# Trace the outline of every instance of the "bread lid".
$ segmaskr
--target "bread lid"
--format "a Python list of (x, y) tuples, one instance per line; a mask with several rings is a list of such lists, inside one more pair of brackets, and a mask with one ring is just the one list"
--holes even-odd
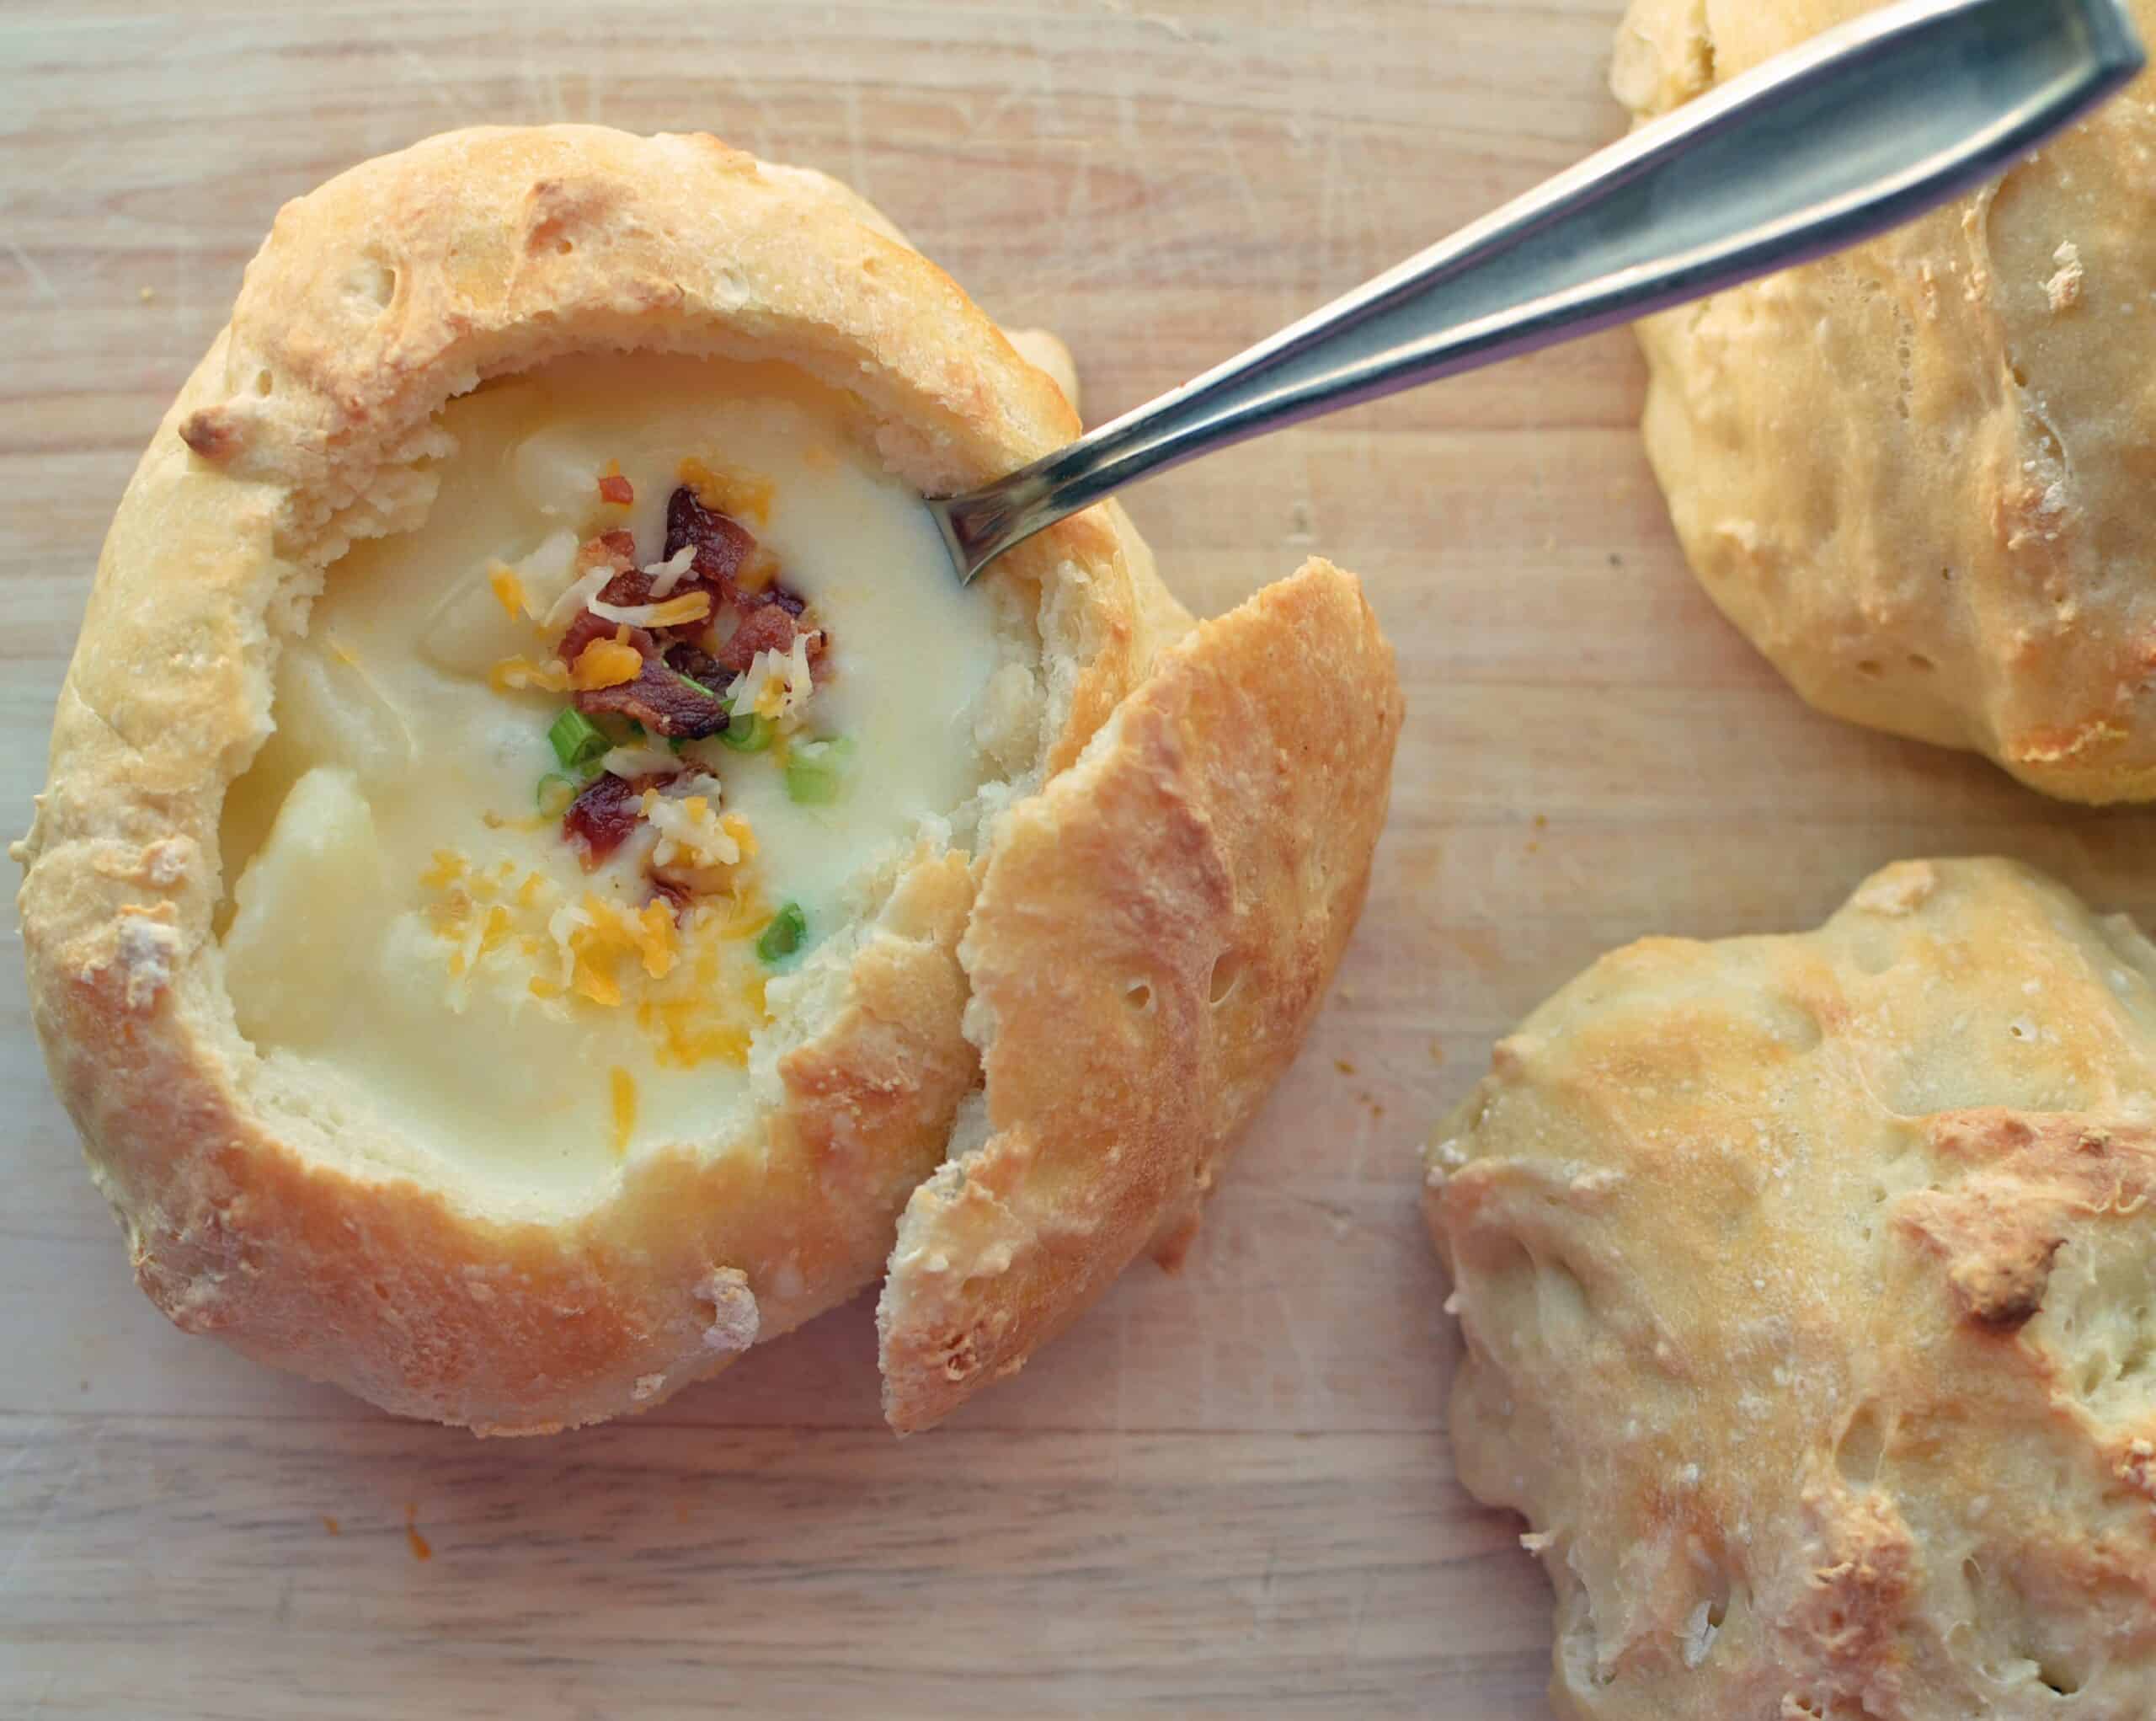
[(968, 1033), (983, 1050), (985, 1090), (969, 1104), (950, 1158), (912, 1195), (878, 1310), (887, 1416), (902, 1433), (934, 1424), (988, 1382), (1014, 1372), (1147, 1248), (1169, 1268), (1180, 1263), (1222, 1158), (1299, 1048), (1362, 907), (1402, 713), (1390, 654), (1353, 576), (1318, 560), (1180, 641), (1102, 728), (1075, 765), (1009, 814), (996, 832), (960, 958), (968, 975)]

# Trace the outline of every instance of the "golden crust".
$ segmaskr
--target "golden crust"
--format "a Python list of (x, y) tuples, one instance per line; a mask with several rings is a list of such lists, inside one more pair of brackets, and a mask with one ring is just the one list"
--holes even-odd
[[(1853, 251), (1645, 321), (1639, 331), (1652, 372), (1645, 415), (1646, 441), (1689, 561), (1716, 602), (1812, 703), (1836, 715), (1928, 741), (1983, 751), (2031, 786), (2072, 800), (2102, 802), (2156, 798), (2156, 552), (2147, 501), (2147, 449), (2156, 435), (2156, 225), (2148, 164), (2156, 152), (2156, 109), (2148, 80), (1978, 195)], [(1637, 117), (1656, 115), (1869, 6), (1866, 0), (1635, 0), (1620, 33), (1613, 86)], [(2156, 0), (2133, 0), (2141, 30), (2156, 35)]]
[(1553, 1698), (1561, 1713), (1604, 1721), (1787, 1721), (1802, 1716), (1923, 1721), (2075, 1713), (2117, 1721), (2148, 1715), (2156, 1665), (2156, 949), (2122, 921), (2100, 921), (2057, 885), (2002, 861), (1910, 862), (1876, 874), (1817, 933), (1707, 944), (1652, 938), (1603, 959), (1499, 1045), (1492, 1072), (1429, 1153), (1428, 1220), (1449, 1268), (1468, 1348), (1451, 1408), (1460, 1478), (1480, 1498), (1524, 1512), (1559, 1598)]
[[(880, 217), (821, 176), (764, 167), (707, 137), (640, 138), (590, 126), (455, 132), (355, 168), (281, 211), (220, 336), (157, 431), (112, 525), (54, 726), (51, 780), (25, 842), (20, 906), (35, 1024), (147, 1292), (179, 1324), (353, 1390), (392, 1409), (499, 1433), (544, 1431), (647, 1406), (851, 1294), (881, 1269), (907, 1195), (942, 1158), (979, 1057), (960, 1029), (969, 985), (957, 957), (977, 882), (969, 856), (921, 850), (899, 874), (835, 985), (778, 1061), (768, 1102), (740, 1139), (641, 1152), (616, 1182), (574, 1211), (509, 1210), (413, 1174), (396, 1144), (257, 1055), (235, 1027), (211, 921), (224, 893), (218, 823), (226, 791), (267, 736), (275, 652), (350, 542), (414, 525), (431, 500), (432, 418), (452, 394), (581, 350), (632, 349), (787, 361), (852, 398), (886, 462), (924, 491), (981, 481), (1068, 440), (1077, 424), (1060, 391)], [(1036, 594), (1050, 701), (1035, 778), (1075, 760), (1161, 649), (1190, 626), (1118, 509), (1095, 509), (1017, 550), (988, 577)]]
[(974, 996), (969, 1028), (984, 1045), (985, 1138), (917, 1189), (905, 1216), (878, 1312), (887, 1415), (901, 1432), (931, 1425), (988, 1382), (1017, 1371), (1150, 1245), (1166, 1265), (1179, 1260), (1223, 1157), (1301, 1042), (1361, 908), (1402, 714), (1391, 654), (1351, 575), (1315, 561), (1182, 641), (1101, 732), (1078, 764), (1006, 820), (991, 846), (974, 917), (960, 952)]

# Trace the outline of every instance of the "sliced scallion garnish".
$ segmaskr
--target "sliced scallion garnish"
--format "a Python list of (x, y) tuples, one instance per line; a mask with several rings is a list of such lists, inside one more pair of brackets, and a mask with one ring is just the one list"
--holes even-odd
[(718, 739), (732, 750), (744, 753), (761, 752), (770, 746), (774, 737), (773, 725), (766, 719), (755, 713), (732, 715), (725, 730), (719, 732)]
[(827, 805), (840, 799), (855, 749), (851, 740), (842, 736), (826, 740), (797, 743), (789, 752), (785, 767), (786, 788), (790, 799), (804, 805)]
[(796, 952), (807, 933), (806, 915), (797, 902), (788, 902), (774, 916), (759, 937), (756, 946), (759, 956), (766, 965), (774, 965)]
[(560, 763), (571, 771), (603, 757), (611, 745), (606, 735), (584, 714), (573, 707), (565, 708), (556, 718), (548, 730), (548, 740)]
[(548, 818), (558, 817), (564, 814), (580, 792), (580, 785), (575, 778), (559, 772), (550, 772), (542, 778), (537, 785), (536, 800), (539, 813)]

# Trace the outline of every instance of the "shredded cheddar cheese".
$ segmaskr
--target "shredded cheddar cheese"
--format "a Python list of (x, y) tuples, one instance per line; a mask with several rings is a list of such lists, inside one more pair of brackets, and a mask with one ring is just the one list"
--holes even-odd
[(487, 573), (492, 591), (512, 620), (520, 619), (529, 612), (530, 601), (516, 569), (504, 562), (497, 560), (490, 564)]
[(609, 622), (654, 629), (686, 626), (707, 618), (712, 612), (711, 593), (700, 589), (659, 602), (618, 607), (593, 597), (586, 606), (593, 613)]
[(637, 1110), (637, 1090), (632, 1077), (624, 1069), (616, 1066), (610, 1072), (611, 1100), (612, 1118), (612, 1147), (617, 1156), (626, 1154), (634, 1129)]
[(568, 673), (570, 689), (585, 691), (607, 688), (635, 681), (642, 671), (643, 655), (627, 640), (627, 628), (619, 627), (615, 639), (595, 639), (585, 646)]
[[(770, 917), (769, 906), (753, 888), (734, 885), (729, 892), (698, 900), (678, 925), (670, 903), (657, 898), (635, 909), (591, 890), (567, 900), (547, 877), (507, 858), (483, 864), (446, 848), (437, 852), (420, 881), (436, 898), (427, 917), (443, 945), (443, 962), (460, 1004), (483, 974), (497, 974), (514, 986), (518, 967), (524, 970), (517, 993), (547, 1012), (628, 1008), (660, 1066), (688, 1069), (712, 1061), (745, 1068), (754, 1034), (768, 1021), (762, 965), (753, 955), (753, 940)], [(737, 844), (754, 847), (747, 820), (726, 814), (718, 825)]]
[(760, 524), (767, 524), (774, 487), (770, 478), (728, 468), (716, 468), (692, 456), (681, 461), (676, 471), (679, 483), (692, 487), (704, 507), (738, 518), (752, 517)]

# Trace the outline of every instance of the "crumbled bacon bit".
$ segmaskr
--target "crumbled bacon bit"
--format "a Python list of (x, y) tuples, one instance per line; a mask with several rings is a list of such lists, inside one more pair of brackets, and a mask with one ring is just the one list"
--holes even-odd
[[(805, 613), (808, 601), (776, 580), (776, 564), (739, 522), (705, 506), (692, 487), (682, 486), (670, 496), (664, 553), (669, 559), (684, 547), (693, 547), (696, 553), (690, 578), (677, 591), (693, 582), (712, 589), (715, 615), (730, 613), (739, 617), (741, 628), (765, 610), (775, 608), (794, 618)], [(781, 638), (775, 623), (764, 623), (754, 644), (744, 654), (721, 645), (717, 660), (732, 673), (741, 673), (759, 649), (789, 649), (795, 630), (788, 628)], [(812, 647), (812, 661), (823, 653), (820, 637)]]
[[(619, 624), (608, 621), (586, 607), (572, 620), (557, 649), (557, 655), (563, 663), (574, 664), (585, 648), (595, 639), (613, 638)], [(632, 566), (616, 574), (600, 592), (600, 601), (624, 609), (648, 601), (649, 580)], [(627, 642), (648, 655), (654, 646), (653, 635), (640, 628), (631, 628)]]
[(636, 564), (637, 548), (633, 533), (625, 529), (614, 529), (600, 534), (580, 545), (575, 564), (578, 573), (584, 573), (601, 565), (611, 565), (616, 572), (631, 570)]
[(694, 545), (696, 554), (691, 577), (715, 588), (715, 601), (723, 601), (725, 588), (758, 547), (753, 535), (728, 516), (704, 507), (691, 487), (683, 486), (673, 491), (668, 505), (666, 532), (662, 559), (669, 559), (684, 548)]
[(698, 684), (670, 666), (654, 654), (645, 656), (640, 673), (633, 680), (616, 685), (580, 691), (574, 696), (577, 708), (589, 715), (608, 711), (632, 718), (655, 734), (670, 738), (697, 739), (720, 733), (728, 726), (728, 710), (720, 692)]
[(663, 654), (666, 663), (678, 672), (716, 690), (723, 691), (728, 674), (718, 660), (701, 649), (686, 642), (676, 642), (665, 646)]
[(600, 477), (598, 483), (599, 495), (603, 502), (627, 507), (634, 502), (633, 486), (628, 478), (616, 473)]
[[(686, 548), (693, 552), (687, 571), (674, 583), (669, 601), (706, 593), (709, 614), (669, 626), (642, 628), (612, 623), (587, 607), (571, 619), (555, 650), (559, 664), (576, 667), (596, 641), (635, 650), (638, 672), (611, 686), (575, 687), (574, 705), (587, 714), (612, 714), (632, 719), (654, 735), (671, 739), (696, 739), (720, 733), (728, 726), (726, 687), (764, 651), (788, 653), (804, 635), (810, 662), (820, 660), (828, 644), (824, 633), (804, 623), (807, 601), (776, 580), (776, 564), (744, 526), (702, 503), (693, 487), (685, 484), (670, 495), (664, 562)], [(643, 821), (643, 789), (677, 778), (678, 771), (628, 780), (604, 772), (578, 795), (562, 818), (563, 831), (590, 871), (613, 854)], [(585, 542), (576, 558), (579, 575), (611, 570), (595, 601), (618, 610), (649, 604), (653, 578), (638, 567), (634, 535), (616, 529)], [(653, 874), (651, 888), (680, 915), (694, 891), (688, 881)], [(627, 479), (611, 473), (600, 479), (600, 494), (609, 502), (629, 503), (634, 493)], [(625, 658), (606, 665), (610, 675), (627, 668)], [(596, 662), (578, 681), (600, 679)]]
[(640, 788), (610, 773), (600, 773), (574, 801), (563, 817), (563, 836), (578, 849), (584, 869), (590, 871), (608, 858), (633, 831), (641, 819)]
[[(791, 651), (797, 629), (794, 614), (776, 603), (750, 610), (717, 652), (717, 660), (730, 676), (745, 673), (759, 652), (768, 649), (782, 654)], [(812, 641), (811, 660), (818, 654)]]

